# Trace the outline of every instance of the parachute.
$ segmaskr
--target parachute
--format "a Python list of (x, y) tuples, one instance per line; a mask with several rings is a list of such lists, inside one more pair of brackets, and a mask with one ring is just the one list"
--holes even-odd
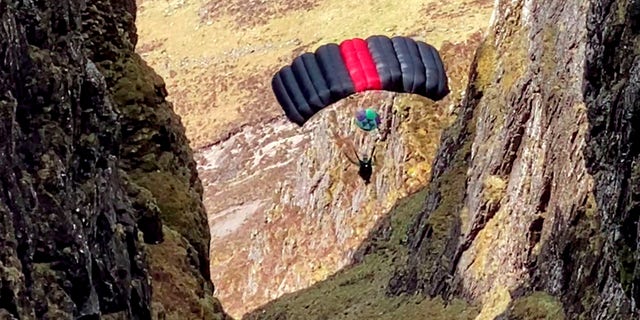
[[(294, 58), (292, 63), (281, 68), (272, 78), (272, 89), (287, 118), (302, 127), (312, 116), (326, 107), (352, 94), (369, 90), (383, 90), (396, 92), (417, 94), (435, 101), (442, 99), (450, 92), (447, 76), (440, 56), (437, 50), (427, 43), (400, 36), (390, 38), (382, 35), (374, 35), (366, 39), (356, 38), (344, 40), (339, 44), (333, 43), (325, 44), (316, 49), (314, 53), (306, 52)], [(373, 123), (365, 123), (358, 119), (356, 113), (356, 124), (366, 132)], [(370, 119), (376, 121), (376, 127), (380, 120)]]

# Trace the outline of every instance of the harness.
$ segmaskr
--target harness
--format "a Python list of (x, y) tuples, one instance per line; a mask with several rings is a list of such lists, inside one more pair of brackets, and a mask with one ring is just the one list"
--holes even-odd
[(372, 158), (370, 159), (366, 159), (366, 157), (363, 161), (359, 159), (359, 169), (358, 173), (360, 177), (364, 180), (366, 184), (370, 183), (370, 179), (372, 174)]

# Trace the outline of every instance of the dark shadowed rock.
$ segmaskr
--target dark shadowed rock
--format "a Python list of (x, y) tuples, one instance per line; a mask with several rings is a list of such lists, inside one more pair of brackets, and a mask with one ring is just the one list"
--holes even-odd
[(165, 100), (167, 93), (164, 82), (134, 51), (137, 40), (135, 25), (135, 0), (105, 0), (89, 2), (84, 13), (85, 19), (83, 23), (87, 56), (94, 61), (104, 75), (115, 104), (118, 108), (122, 130), (121, 167), (132, 178), (128, 188), (128, 194), (136, 199), (135, 205), (140, 209), (139, 227), (146, 231), (145, 235), (150, 243), (162, 241), (162, 227), (157, 217), (162, 215), (162, 222), (177, 230), (187, 238), (197, 251), (199, 268), (207, 280), (209, 276), (209, 243), (210, 239), (206, 217), (202, 203), (202, 185), (197, 175), (196, 164), (179, 118), (173, 111), (173, 106)]
[[(14, 1), (0, 0), (0, 194), (0, 317), (12, 319), (144, 319), (172, 317), (189, 318), (206, 310), (211, 317), (226, 317), (213, 297), (208, 274), (208, 229), (201, 202), (202, 190), (180, 121), (164, 98), (166, 94), (162, 80), (133, 52), (137, 36), (135, 30), (135, 2), (123, 0), (103, 1)], [(163, 267), (175, 273), (160, 280), (150, 271), (158, 267), (153, 253), (165, 250), (144, 243), (158, 244), (165, 240), (163, 229), (171, 233), (171, 241), (184, 250), (174, 249), (169, 259), (163, 260)], [(152, 294), (152, 287), (176, 285), (177, 278), (190, 283), (182, 293), (168, 298)], [(198, 303), (201, 309), (182, 309), (174, 313), (159, 312), (166, 300), (172, 303)]]
[(544, 310), (546, 301), (561, 305), (562, 317), (596, 319), (629, 319), (638, 317), (636, 306), (640, 296), (637, 195), (638, 157), (640, 150), (634, 139), (639, 121), (640, 38), (638, 31), (638, 2), (621, 0), (604, 2), (558, 1), (499, 1), (492, 30), (478, 51), (461, 117), (445, 138), (434, 166), (434, 176), (424, 209), (409, 232), (411, 260), (391, 279), (389, 293), (420, 291), (432, 296), (461, 297), (484, 302), (483, 315), (521, 319), (522, 308)]
[(122, 187), (122, 179), (117, 171), (120, 142), (117, 114), (108, 96), (103, 76), (83, 54), (80, 13), (82, 8), (79, 2), (57, 1), (38, 8), (31, 2), (13, 2), (1, 1), (0, 8), (2, 14), (0, 34), (2, 41), (0, 52), (1, 69), (0, 84), (2, 115), (0, 121), (2, 130), (0, 165), (3, 232), (1, 307), (17, 319), (44, 318), (95, 318), (102, 314), (122, 312), (132, 319), (150, 319), (151, 286), (144, 254), (139, 241), (132, 206)]

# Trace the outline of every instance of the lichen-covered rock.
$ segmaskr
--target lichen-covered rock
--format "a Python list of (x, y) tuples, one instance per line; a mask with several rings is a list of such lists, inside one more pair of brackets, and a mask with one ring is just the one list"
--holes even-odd
[[(640, 2), (631, 0), (589, 1), (501, 1), (497, 3), (491, 29), (477, 51), (457, 121), (445, 131), (433, 168), (428, 191), (410, 197), (410, 201), (423, 200), (422, 207), (404, 233), (395, 221), (400, 209), (390, 212), (391, 222), (382, 223), (372, 234), (357, 263), (312, 288), (275, 301), (245, 317), (251, 319), (303, 318), (307, 313), (337, 320), (367, 318), (369, 305), (379, 318), (407, 318), (411, 311), (418, 318), (436, 319), (446, 313), (437, 311), (437, 300), (461, 309), (447, 320), (462, 315), (475, 319), (639, 319), (639, 249), (637, 200), (640, 150), (634, 136), (640, 123)], [(325, 298), (335, 292), (348, 302)], [(381, 285), (387, 296), (381, 297), (376, 288)], [(402, 248), (394, 247), (400, 237)]]
[(52, 1), (41, 8), (31, 1), (1, 1), (0, 56), (1, 154), (0, 158), (2, 231), (2, 271), (1, 310), (17, 319), (98, 317), (102, 314), (122, 312), (130, 319), (150, 319), (151, 286), (144, 252), (139, 242), (134, 210), (124, 191), (118, 169), (120, 130), (116, 111), (108, 95), (104, 78), (93, 63), (84, 57), (80, 15), (82, 8), (80, 1)]
[[(127, 173), (127, 190), (138, 213), (137, 218), (138, 226), (144, 233), (144, 240), (149, 243), (158, 243), (164, 241), (163, 224), (188, 240), (184, 246), (186, 256), (176, 256), (164, 263), (174, 263), (187, 258), (189, 267), (169, 268), (173, 271), (187, 273), (174, 275), (178, 278), (194, 277), (196, 286), (190, 289), (197, 291), (200, 300), (214, 294), (209, 272), (209, 231), (202, 200), (202, 187), (184, 129), (178, 116), (174, 113), (172, 104), (164, 100), (167, 95), (164, 82), (134, 51), (137, 40), (135, 25), (135, 0), (105, 0), (89, 2), (84, 14), (87, 18), (83, 24), (86, 37), (86, 55), (94, 61), (104, 75), (115, 105), (119, 112), (119, 121), (122, 127), (122, 140), (120, 168)], [(154, 286), (179, 285), (174, 278), (154, 278)], [(177, 299), (188, 305), (192, 296), (187, 294)], [(154, 302), (175, 302), (160, 296), (154, 296)], [(182, 317), (191, 318), (191, 310), (184, 307)], [(154, 251), (162, 248), (150, 247), (151, 255), (158, 256)], [(174, 316), (181, 316), (179, 311)]]
[(150, 272), (154, 281), (154, 313), (155, 319), (196, 319), (227, 320), (232, 319), (225, 314), (219, 301), (202, 285), (198, 269), (193, 268), (192, 261), (198, 259), (197, 252), (185, 237), (166, 227), (164, 231), (165, 237), (163, 243), (159, 244), (149, 251)]
[[(534, 291), (544, 292), (561, 303), (563, 312), (568, 318), (607, 319), (629, 319), (638, 317), (636, 306), (640, 296), (638, 289), (638, 218), (635, 199), (638, 150), (632, 137), (639, 123), (640, 39), (638, 27), (638, 1), (617, 0), (604, 3), (597, 1), (498, 1), (492, 30), (478, 51), (461, 116), (444, 140), (434, 167), (434, 176), (424, 209), (409, 232), (412, 260), (390, 280), (389, 292), (393, 293), (421, 291), (433, 296), (438, 295), (462, 297), (484, 303), (481, 315), (490, 318), (505, 313), (520, 313), (520, 298)], [(540, 303), (537, 297), (529, 300)]]
[[(206, 217), (202, 203), (202, 186), (197, 174), (196, 165), (179, 117), (173, 112), (173, 106), (164, 99), (167, 95), (164, 82), (134, 51), (137, 39), (135, 25), (135, 0), (106, 0), (89, 2), (84, 14), (89, 17), (83, 24), (87, 42), (87, 54), (104, 74), (115, 104), (119, 111), (123, 142), (121, 158), (121, 167), (132, 177), (132, 182), (151, 192), (157, 204), (163, 222), (183, 234), (197, 250), (203, 275), (208, 279), (209, 271), (208, 265), (209, 243), (210, 239)], [(158, 231), (157, 241), (161, 240), (161, 228), (153, 228)], [(140, 228), (145, 228), (145, 224), (140, 224)]]
[[(201, 202), (202, 189), (180, 121), (164, 98), (166, 94), (162, 80), (133, 52), (136, 40), (135, 25), (135, 2), (124, 0), (100, 1), (2, 1), (0, 5), (0, 220), (0, 280), (0, 313), (3, 318), (30, 319), (100, 318), (113, 319), (148, 319), (160, 317), (154, 308), (162, 309), (160, 296), (152, 294), (152, 287), (176, 285), (176, 278), (190, 281), (186, 291), (173, 297), (175, 305), (201, 301), (212, 317), (225, 317), (224, 312), (211, 296), (212, 288), (208, 274), (208, 229)], [(171, 235), (170, 240), (184, 250), (175, 250), (161, 265), (177, 273), (161, 280), (150, 272), (147, 260), (163, 251), (161, 247), (145, 246), (143, 242), (157, 244), (165, 240), (163, 229)], [(179, 318), (200, 317), (201, 311), (183, 310), (172, 315)]]

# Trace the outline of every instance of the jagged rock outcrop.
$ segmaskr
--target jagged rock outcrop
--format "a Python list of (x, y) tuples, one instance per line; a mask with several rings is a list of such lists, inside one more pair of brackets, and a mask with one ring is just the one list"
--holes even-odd
[(31, 2), (1, 1), (0, 6), (2, 17), (1, 46), (2, 75), (0, 79), (2, 98), (2, 192), (3, 242), (1, 296), (3, 317), (21, 319), (94, 317), (100, 314), (120, 313), (130, 318), (149, 319), (151, 315), (151, 285), (144, 251), (139, 240), (134, 211), (124, 190), (118, 168), (119, 142), (119, 127), (116, 110), (108, 96), (104, 78), (93, 62), (84, 58), (80, 15), (82, 8), (80, 2), (56, 1), (42, 8)]
[[(313, 288), (278, 300), (249, 315), (247, 319), (303, 318), (308, 314), (344, 319), (366, 318), (370, 307), (383, 319), (409, 318), (450, 319), (636, 319), (640, 317), (638, 309), (638, 238), (637, 185), (639, 148), (634, 138), (640, 117), (640, 2), (627, 0), (595, 1), (516, 1), (497, 1), (490, 32), (479, 47), (470, 74), (470, 79), (457, 121), (445, 131), (433, 168), (429, 189), (423, 194), (412, 195), (409, 201), (423, 200), (422, 208), (404, 233), (397, 219), (407, 208), (396, 208), (371, 236), (356, 264)], [(335, 292), (348, 302), (321, 298)], [(375, 291), (382, 281), (386, 296)], [(373, 299), (363, 298), (355, 292), (376, 295)]]
[[(350, 261), (356, 249), (379, 218), (401, 197), (411, 190), (416, 181), (405, 176), (404, 172), (418, 169), (422, 163), (431, 160), (416, 153), (412, 162), (404, 164), (412, 149), (404, 147), (416, 132), (406, 129), (407, 103), (420, 104), (422, 100), (400, 104), (406, 111), (393, 110), (392, 97), (382, 94), (360, 100), (381, 106), (380, 110), (388, 120), (388, 133), (377, 144), (378, 165), (370, 185), (366, 186), (357, 174), (358, 168), (349, 162), (343, 152), (355, 159), (353, 151), (369, 153), (375, 142), (375, 134), (365, 134), (354, 125), (349, 125), (355, 104), (347, 101), (340, 103), (332, 110), (320, 115), (300, 131), (285, 119), (278, 119), (253, 127), (248, 127), (224, 142), (208, 148), (199, 158), (207, 197), (205, 201), (212, 213), (210, 224), (216, 226), (212, 245), (218, 257), (213, 257), (212, 269), (213, 281), (220, 287), (218, 294), (228, 308), (241, 314), (283, 294), (303, 288), (321, 280)], [(436, 140), (442, 124), (431, 118), (434, 125), (424, 136), (430, 141)], [(445, 117), (431, 105), (421, 111)], [(238, 229), (251, 230), (251, 239), (240, 233)]]
[(127, 0), (82, 1), (64, 0), (32, 2), (2, 0), (0, 4), (0, 37), (1, 185), (0, 204), (2, 239), (0, 309), (3, 318), (29, 319), (104, 318), (146, 319), (171, 317), (190, 318), (225, 318), (224, 313), (213, 296), (208, 272), (209, 234), (201, 200), (202, 190), (182, 125), (170, 106), (164, 99), (167, 94), (162, 80), (133, 52), (137, 39), (135, 28), (135, 2)]
[[(147, 206), (144, 211), (150, 213), (142, 218), (153, 217), (153, 212), (161, 212), (163, 221), (183, 234), (195, 248), (198, 267), (208, 279), (208, 260), (209, 237), (206, 216), (201, 200), (202, 186), (197, 174), (195, 161), (178, 116), (173, 112), (171, 104), (165, 100), (167, 94), (163, 80), (133, 51), (137, 41), (135, 25), (135, 1), (109, 1), (92, 1), (85, 11), (85, 16), (93, 17), (84, 22), (88, 58), (95, 62), (99, 69), (104, 73), (114, 101), (119, 108), (123, 144), (121, 158), (121, 167), (131, 176), (134, 183), (142, 187), (143, 191), (134, 186), (130, 193), (137, 194), (146, 190), (151, 191), (141, 202), (141, 206), (154, 202), (157, 206)], [(161, 240), (161, 229), (146, 219), (140, 225), (145, 228), (152, 228), (158, 235), (149, 235), (151, 242)], [(112, 24), (99, 23), (102, 21), (113, 21)], [(149, 202), (148, 196), (155, 198)]]
[[(471, 43), (446, 43), (441, 49), (444, 60), (458, 65), (449, 69), (453, 94), (436, 104), (421, 97), (381, 92), (356, 95), (339, 102), (316, 115), (302, 128), (298, 128), (283, 117), (245, 128), (227, 140), (204, 149), (197, 156), (205, 191), (205, 203), (210, 213), (210, 225), (216, 226), (212, 233), (212, 247), (216, 254), (212, 259), (213, 280), (219, 288), (217, 294), (229, 311), (238, 316), (281, 295), (304, 288), (324, 279), (353, 260), (357, 249), (388, 210), (392, 208), (398, 199), (414, 192), (425, 185), (442, 128), (450, 124), (450, 107), (459, 101), (472, 56)], [(353, 112), (361, 106), (375, 106), (386, 121), (381, 127), (380, 134), (363, 132), (352, 122)], [(357, 173), (358, 168), (349, 162), (348, 156), (356, 161), (353, 152), (368, 153), (376, 145), (376, 165), (370, 185), (365, 185)]]
[(433, 178), (424, 209), (409, 232), (410, 261), (389, 281), (389, 293), (420, 291), (432, 296), (461, 297), (485, 304), (480, 316), (487, 318), (522, 319), (514, 310), (524, 301), (530, 304), (532, 315), (546, 312), (543, 306), (561, 303), (561, 313), (569, 319), (630, 319), (638, 317), (638, 258), (637, 167), (639, 149), (634, 137), (640, 113), (640, 3), (636, 1), (498, 1), (492, 29), (477, 53), (461, 115), (444, 139), (433, 168)]

